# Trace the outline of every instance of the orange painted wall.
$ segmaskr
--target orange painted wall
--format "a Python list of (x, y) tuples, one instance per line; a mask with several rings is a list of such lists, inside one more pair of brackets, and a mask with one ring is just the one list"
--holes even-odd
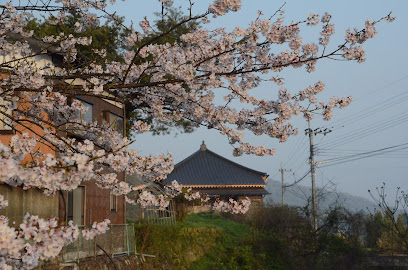
[[(82, 184), (85, 186), (85, 195), (84, 220), (86, 225), (91, 224), (95, 221), (101, 221), (107, 218), (111, 220), (112, 224), (121, 224), (126, 223), (125, 205), (124, 196), (118, 196), (117, 201), (117, 211), (110, 211), (110, 194), (109, 190), (103, 190), (97, 187), (93, 181)], [(92, 103), (93, 105), (93, 113), (95, 120), (101, 123), (102, 121), (102, 111), (107, 110), (119, 115), (123, 117), (123, 109), (117, 107), (103, 100), (92, 97), (84, 97), (83, 99)], [(10, 131), (4, 132), (0, 132), (0, 142), (6, 145), (10, 143), (12, 137), (16, 134), (20, 136), (20, 133), (27, 133), (31, 136), (37, 133), (36, 137), (43, 135), (42, 127), (26, 122), (22, 123), (28, 127), (24, 127), (21, 125), (16, 125), (14, 134), (6, 134)], [(66, 211), (65, 203), (67, 200), (67, 191), (63, 191), (57, 194), (58, 202), (58, 215), (60, 222), (65, 221)], [(39, 148), (43, 154), (50, 154), (54, 155), (57, 153), (54, 150), (44, 144), (38, 143), (36, 147), (36, 151)], [(119, 181), (125, 181), (125, 173), (118, 175)], [(26, 156), (22, 162), (28, 162), (32, 160), (30, 156)], [(21, 109), (29, 104), (25, 103), (23, 104), (16, 105)], [(42, 200), (40, 196), (38, 202), (40, 205)]]
[[(14, 224), (16, 226), (22, 222), (24, 216), (27, 212), (33, 215), (37, 215), (41, 218), (46, 218), (58, 215), (58, 197), (56, 196), (52, 197), (44, 195), (43, 191), (39, 189), (33, 189), (25, 190), (21, 187), (12, 187), (6, 184), (0, 184), (0, 194), (4, 196), (9, 203), (9, 206), (1, 210), (0, 211), (0, 215), (6, 215), (10, 220), (10, 224)], [(22, 133), (28, 133), (31, 137), (36, 133), (38, 139), (38, 135), (44, 135), (43, 131), (41, 127), (24, 122), (20, 125), (16, 125), (14, 131), (0, 131), (0, 142), (5, 145), (9, 145), (12, 137), (16, 135), (21, 136)], [(44, 144), (38, 143), (35, 149), (36, 150), (40, 149), (41, 153), (45, 154), (49, 153), (55, 155), (55, 151)], [(27, 155), (22, 161), (23, 163), (32, 161), (31, 156)], [(21, 103), (17, 105), (19, 109), (30, 105)], [(28, 125), (26, 128), (22, 125)]]

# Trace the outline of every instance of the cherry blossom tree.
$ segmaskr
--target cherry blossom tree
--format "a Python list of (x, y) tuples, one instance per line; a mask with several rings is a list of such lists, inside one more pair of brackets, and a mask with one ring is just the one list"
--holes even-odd
[[(157, 155), (143, 156), (127, 147), (133, 142), (105, 124), (84, 121), (78, 115), (87, 111), (83, 104), (77, 101), (67, 102), (69, 97), (84, 95), (130, 103), (136, 107), (146, 108), (145, 113), (157, 121), (174, 122), (184, 120), (216, 130), (227, 137), (234, 150), (234, 155), (253, 154), (261, 156), (274, 154), (274, 149), (249, 144), (244, 137), (245, 129), (256, 135), (265, 135), (283, 142), (299, 132), (290, 122), (291, 118), (300, 114), (310, 120), (316, 111), (321, 111), (325, 120), (332, 118), (332, 109), (345, 107), (352, 101), (351, 97), (333, 97), (326, 103), (318, 100), (317, 95), (325, 89), (324, 83), (320, 81), (300, 91), (289, 91), (279, 73), (286, 68), (305, 68), (307, 72), (313, 72), (320, 59), (337, 59), (364, 62), (365, 56), (362, 44), (376, 35), (375, 25), (381, 21), (393, 21), (390, 15), (375, 21), (367, 20), (362, 29), (347, 30), (343, 44), (330, 45), (330, 40), (335, 31), (329, 14), (309, 14), (303, 21), (286, 23), (282, 7), (266, 17), (260, 12), (247, 28), (236, 27), (231, 31), (221, 28), (210, 30), (199, 28), (182, 35), (179, 42), (158, 44), (157, 40), (169, 35), (180, 27), (194, 21), (205, 24), (218, 19), (227, 13), (239, 11), (242, 0), (215, 0), (203, 14), (194, 14), (190, 5), (189, 15), (173, 26), (161, 32), (145, 19), (139, 23), (141, 30), (125, 25), (117, 15), (108, 11), (114, 0), (57, 0), (36, 2), (12, 1), (0, 6), (0, 69), (0, 121), (7, 126), (22, 126), (31, 133), (16, 134), (9, 144), (0, 144), (0, 182), (8, 185), (42, 189), (49, 196), (61, 190), (72, 190), (82, 183), (93, 180), (100, 188), (109, 189), (114, 195), (124, 195), (129, 203), (154, 204), (165, 208), (169, 198), (181, 194), (182, 188), (175, 181), (166, 194), (157, 197), (143, 190), (118, 181), (116, 175), (125, 172), (155, 181), (163, 180), (174, 168), (171, 153)], [(40, 261), (55, 257), (63, 247), (78, 237), (78, 228), (71, 223), (61, 228), (55, 218), (44, 220), (28, 214), (18, 229), (9, 226), (7, 217), (0, 217), (0, 265), (7, 270), (12, 262), (20, 268), (31, 269)], [(120, 61), (108, 61), (105, 50), (94, 50), (99, 59), (83, 65), (75, 65), (81, 54), (77, 47), (92, 44), (92, 38), (62, 34), (38, 39), (26, 28), (27, 22), (35, 16), (46, 14), (48, 24), (64, 24), (69, 12), (75, 12), (75, 31), (80, 32), (102, 20), (118, 23), (128, 34), (123, 38), (127, 46)], [(214, 209), (242, 214), (249, 208), (249, 201), (215, 202)], [(256, 98), (256, 89), (264, 81), (272, 81), (278, 89), (278, 98), (268, 100)], [(61, 65), (49, 64), (40, 68), (35, 62), (35, 57), (51, 53), (61, 54), (65, 58)], [(308, 27), (318, 27), (322, 30), (314, 43), (303, 43), (301, 32)], [(88, 239), (107, 230), (109, 221), (105, 220), (84, 231), (83, 235)], [(148, 132), (151, 126), (141, 121), (135, 121), (131, 129), (136, 133)], [(45, 154), (38, 150), (38, 145), (47, 146), (58, 154)], [(66, 136), (68, 128), (79, 131), (80, 139)], [(187, 190), (185, 199), (196, 199), (202, 196)], [(159, 0), (164, 7), (173, 4), (168, 0)], [(0, 196), (0, 207), (7, 207), (7, 202)], [(137, 197), (126, 196), (133, 191), (139, 192)], [(222, 95), (224, 102), (218, 102), (215, 95)]]

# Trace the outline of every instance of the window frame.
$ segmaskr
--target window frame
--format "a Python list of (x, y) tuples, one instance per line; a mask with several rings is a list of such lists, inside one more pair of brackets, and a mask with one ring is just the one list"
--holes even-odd
[[(87, 190), (86, 186), (82, 185), (81, 185), (76, 188), (81, 188), (82, 190), (82, 208), (81, 219), (82, 224), (75, 224), (78, 225), (85, 225), (86, 223), (86, 202)], [(66, 208), (66, 221), (67, 223), (71, 220), (74, 220), (74, 214), (72, 211), (72, 219), (70, 219), (69, 212), (70, 205), (71, 206), (73, 211), (73, 199), (72, 201), (72, 206), (70, 204), (70, 193), (71, 191), (72, 200), (73, 198), (74, 191), (77, 189), (73, 189), (75, 190), (70, 190), (66, 192)]]
[[(88, 109), (86, 113), (84, 115), (82, 114), (79, 115), (79, 118), (84, 120), (87, 123), (92, 123), (94, 118), (94, 116), (93, 109), (95, 104), (82, 98), (78, 97), (74, 97), (74, 99), (76, 99), (84, 104), (84, 106), (89, 105), (90, 105), (90, 109), (88, 106)], [(91, 118), (90, 121), (85, 120), (87, 119), (86, 114), (87, 114), (89, 113), (91, 114)]]
[(110, 212), (117, 212), (118, 210), (118, 196), (114, 195), (115, 194), (110, 193)]
[[(103, 119), (104, 123), (109, 124), (109, 127), (123, 135), (124, 134), (125, 126), (125, 117), (119, 114), (113, 112), (109, 110), (104, 110), (103, 113)], [(118, 128), (118, 119), (121, 119), (122, 121), (121, 129)], [(114, 116), (115, 118), (115, 125), (113, 128), (112, 121), (111, 116)]]

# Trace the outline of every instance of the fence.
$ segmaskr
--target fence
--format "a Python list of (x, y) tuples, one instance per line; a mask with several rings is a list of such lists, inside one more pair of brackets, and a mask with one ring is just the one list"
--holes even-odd
[(104, 255), (105, 252), (112, 257), (123, 255), (128, 255), (136, 253), (136, 242), (134, 224), (110, 224), (110, 230), (103, 234), (97, 236), (91, 240), (86, 240), (82, 235), (82, 230), (76, 240), (76, 241), (65, 247), (62, 253), (62, 262), (77, 262), (81, 259), (89, 257), (95, 257), (99, 255)]
[(160, 209), (160, 207), (151, 205), (144, 207), (139, 206), (141, 205), (134, 205), (128, 204), (126, 209), (127, 215), (127, 219), (131, 222), (142, 224), (148, 224), (171, 225), (176, 225), (176, 219), (175, 206), (172, 200), (169, 205), (166, 209)]
[(155, 206), (148, 206), (144, 208), (138, 207), (133, 208), (134, 212), (132, 213), (135, 214), (137, 218), (135, 220), (131, 220), (135, 223), (142, 224), (171, 225), (175, 225), (176, 223), (176, 217), (174, 209), (173, 203), (172, 201), (170, 205), (168, 208), (164, 209), (160, 209), (159, 207)]

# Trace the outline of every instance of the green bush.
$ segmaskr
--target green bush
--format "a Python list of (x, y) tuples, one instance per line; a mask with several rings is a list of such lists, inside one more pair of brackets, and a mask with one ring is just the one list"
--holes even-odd
[(135, 225), (137, 240), (137, 252), (156, 256), (156, 258), (150, 260), (144, 265), (144, 269), (183, 269), (189, 264), (206, 253), (218, 242), (222, 235), (222, 231), (209, 227), (187, 227), (180, 224), (178, 225)]
[(294, 209), (283, 207), (267, 207), (246, 217), (231, 216), (237, 221), (216, 215), (206, 215), (196, 214), (188, 215), (185, 220), (174, 226), (144, 225), (137, 225), (136, 229), (138, 237), (138, 251), (157, 256), (146, 264), (144, 269), (189, 269), (193, 270), (224, 269), (272, 269), (276, 270), (295, 269), (313, 270), (318, 269), (362, 269), (363, 249), (355, 240), (326, 231), (314, 232), (309, 223)]

